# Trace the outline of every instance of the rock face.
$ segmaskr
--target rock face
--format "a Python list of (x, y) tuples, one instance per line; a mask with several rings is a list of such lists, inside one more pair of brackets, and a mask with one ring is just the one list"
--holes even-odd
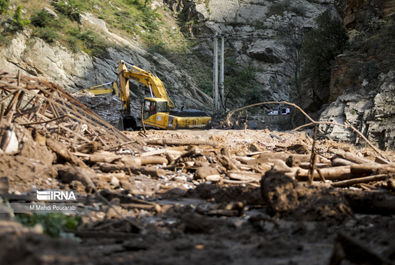
[[(206, 1), (192, 0), (164, 0), (166, 4), (183, 19), (186, 25), (194, 25), (184, 29), (187, 33), (198, 36), (212, 36), (216, 33), (225, 35), (225, 51), (227, 55), (226, 60), (232, 58), (242, 67), (253, 66), (256, 70), (255, 81), (262, 91), (256, 91), (260, 101), (271, 100), (292, 100), (292, 86), (290, 81), (293, 75), (289, 65), (290, 58), (287, 52), (287, 46), (280, 35), (280, 31), (286, 28), (292, 34), (296, 29), (306, 30), (315, 26), (315, 18), (333, 5), (333, 0), (311, 1), (303, 0), (291, 1), (275, 0), (277, 1), (254, 0), (241, 1), (233, 0), (210, 0)], [(194, 48), (204, 56), (212, 59), (212, 40), (207, 40), (206, 42), (202, 42)], [(191, 21), (195, 23), (187, 23)]]
[[(351, 38), (350, 48), (336, 58), (336, 62), (331, 74), (330, 93), (330, 101), (334, 101), (321, 115), (321, 120), (330, 120), (343, 123), (347, 120), (366, 135), (368, 139), (376, 143), (381, 149), (395, 149), (395, 48), (393, 44), (395, 40), (395, 27), (394, 22), (395, 18), (394, 1), (371, 1), (337, 1), (336, 5), (343, 17), (345, 25)], [(322, 132), (327, 136), (340, 140), (358, 142), (356, 135), (345, 129), (331, 126), (321, 126)]]

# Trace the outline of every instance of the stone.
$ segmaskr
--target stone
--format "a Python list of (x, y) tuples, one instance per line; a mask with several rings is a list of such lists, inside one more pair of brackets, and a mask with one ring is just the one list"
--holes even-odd
[(195, 179), (203, 179), (207, 181), (217, 182), (220, 181), (221, 178), (218, 172), (215, 168), (207, 166), (202, 166), (196, 170), (195, 177)]
[(283, 62), (282, 61), (282, 54), (284, 54), (284, 48), (278, 43), (274, 40), (257, 40), (248, 47), (247, 53), (249, 56), (253, 58), (266, 63), (270, 63), (274, 64)]
[(47, 7), (45, 7), (41, 10), (43, 11), (50, 15), (51, 16), (56, 19), (58, 18), (58, 16), (55, 11)]
[(118, 178), (114, 176), (112, 176), (110, 183), (112, 185), (115, 187), (119, 187), (120, 186), (120, 182)]

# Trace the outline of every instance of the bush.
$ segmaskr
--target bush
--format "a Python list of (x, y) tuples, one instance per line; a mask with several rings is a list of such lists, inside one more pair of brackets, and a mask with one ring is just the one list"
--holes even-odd
[(50, 213), (48, 214), (20, 214), (15, 216), (16, 220), (26, 226), (32, 227), (37, 224), (41, 224), (44, 229), (44, 232), (48, 235), (52, 237), (58, 237), (66, 232), (70, 232), (76, 230), (81, 223), (81, 217), (74, 217), (68, 216), (62, 213)]
[(41, 27), (43, 28), (39, 28), (34, 31), (33, 35), (42, 39), (48, 43), (51, 43), (55, 41), (55, 40), (59, 38), (59, 36), (52, 28), (48, 27)]
[(65, 0), (61, 0), (57, 2), (52, 2), (52, 4), (58, 12), (60, 12), (71, 20), (81, 23), (80, 13), (81, 3), (78, 2), (80, 1), (73, 0), (63, 1)]
[(228, 59), (225, 63), (225, 81), (226, 96), (225, 94), (226, 101), (229, 99), (239, 99), (239, 101), (242, 105), (255, 103), (259, 101), (258, 94), (259, 88), (256, 83), (255, 79), (256, 69), (252, 67), (242, 67), (238, 65), (234, 59)]
[(15, 11), (13, 18), (10, 23), (10, 31), (14, 32), (18, 31), (23, 30), (26, 25), (30, 24), (30, 20), (26, 20), (23, 18), (22, 11), (22, 6), (18, 6), (16, 10)]
[(0, 14), (2, 14), (6, 13), (9, 7), (9, 0), (0, 0)]
[(52, 15), (47, 12), (43, 10), (40, 11), (35, 13), (31, 16), (31, 24), (32, 24), (37, 27), (45, 27), (52, 26), (56, 25), (55, 20)]
[(108, 57), (108, 53), (107, 51), (108, 45), (105, 40), (92, 31), (90, 30), (86, 30), (88, 31), (81, 32), (78, 30), (72, 30), (67, 33), (71, 35), (71, 36), (81, 41), (83, 45), (83, 50), (84, 50), (89, 54), (93, 56), (104, 58)]
[(306, 34), (306, 38), (304, 39), (302, 49), (305, 60), (305, 66), (303, 70), (303, 79), (311, 79), (316, 85), (314, 86), (320, 89), (327, 89), (329, 85), (331, 72), (331, 66), (336, 56), (344, 50), (348, 38), (342, 22), (331, 18), (330, 14), (326, 11), (318, 17), (316, 21), (318, 26), (317, 28), (312, 30)]

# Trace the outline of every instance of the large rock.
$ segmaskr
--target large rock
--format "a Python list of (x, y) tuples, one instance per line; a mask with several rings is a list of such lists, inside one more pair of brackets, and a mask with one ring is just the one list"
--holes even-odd
[(251, 57), (263, 62), (274, 64), (281, 63), (283, 59), (280, 59), (284, 56), (285, 52), (285, 48), (275, 40), (257, 40), (256, 42), (252, 43), (249, 47), (247, 51), (247, 54)]
[[(376, 91), (371, 91), (361, 90), (357, 92), (343, 94), (322, 113), (320, 119), (336, 122), (342, 124), (347, 120), (368, 137), (368, 139), (375, 143), (382, 149), (395, 149), (395, 71), (392, 71), (387, 74), (381, 74), (378, 79), (381, 84)], [(337, 126), (330, 126), (322, 125), (320, 128), (322, 134), (328, 137), (343, 141), (362, 142), (354, 133), (347, 129)]]

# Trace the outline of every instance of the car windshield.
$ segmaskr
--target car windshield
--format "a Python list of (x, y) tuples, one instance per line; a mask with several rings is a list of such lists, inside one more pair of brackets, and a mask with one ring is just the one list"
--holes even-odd
[(157, 112), (168, 112), (168, 105), (166, 101), (162, 101), (164, 102), (157, 102)]

